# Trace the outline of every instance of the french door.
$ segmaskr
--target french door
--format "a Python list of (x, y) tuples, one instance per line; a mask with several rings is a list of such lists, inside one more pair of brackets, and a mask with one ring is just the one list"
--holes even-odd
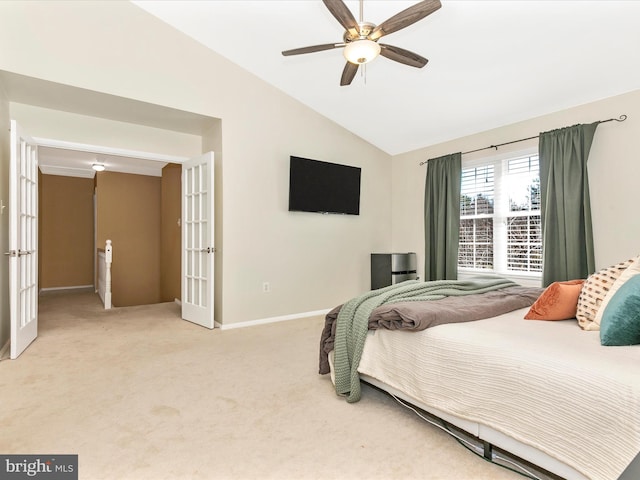
[(37, 147), (34, 141), (24, 134), (17, 123), (12, 119), (10, 137), (9, 202), (9, 251), (5, 253), (9, 258), (10, 335), (10, 358), (15, 359), (36, 339), (38, 330), (38, 164)]
[(214, 253), (213, 238), (214, 191), (213, 151), (182, 163), (182, 318), (210, 329), (214, 328)]

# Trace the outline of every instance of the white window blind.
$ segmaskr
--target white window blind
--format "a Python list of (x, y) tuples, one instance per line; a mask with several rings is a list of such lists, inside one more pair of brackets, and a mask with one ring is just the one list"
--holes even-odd
[(538, 155), (528, 155), (515, 158), (495, 159), (462, 170), (460, 207), (461, 207), (458, 267), (463, 270), (488, 271), (507, 274), (512, 273), (540, 274), (542, 268), (542, 245), (540, 211), (540, 188)]
[(486, 165), (462, 170), (461, 191), (461, 207), (460, 236), (458, 264), (462, 267), (485, 269), (493, 270), (493, 249), (494, 193), (495, 188), (494, 179), (494, 165)]
[(509, 205), (507, 219), (507, 270), (523, 272), (542, 272), (542, 240), (541, 231), (539, 162), (538, 155), (508, 160), (505, 185), (508, 190)]

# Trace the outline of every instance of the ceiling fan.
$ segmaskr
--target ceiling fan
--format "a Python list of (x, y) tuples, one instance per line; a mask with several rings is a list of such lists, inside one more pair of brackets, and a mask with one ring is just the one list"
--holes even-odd
[(282, 55), (287, 56), (310, 53), (344, 47), (343, 54), (347, 61), (342, 73), (340, 86), (350, 85), (358, 70), (359, 65), (367, 63), (380, 55), (403, 64), (418, 68), (424, 67), (427, 63), (427, 59), (413, 52), (387, 44), (378, 43), (379, 38), (404, 28), (422, 19), (440, 8), (441, 4), (439, 0), (424, 0), (400, 12), (378, 25), (363, 21), (363, 0), (360, 0), (360, 22), (356, 21), (352, 13), (342, 0), (322, 0), (325, 5), (331, 13), (345, 29), (342, 43), (330, 43), (282, 51)]

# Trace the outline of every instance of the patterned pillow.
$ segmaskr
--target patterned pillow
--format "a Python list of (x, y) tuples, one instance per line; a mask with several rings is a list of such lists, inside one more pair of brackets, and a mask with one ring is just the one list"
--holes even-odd
[(580, 327), (586, 330), (600, 330), (600, 325), (594, 321), (603, 300), (611, 287), (622, 273), (626, 269), (633, 263), (634, 259), (630, 259), (615, 265), (601, 270), (589, 276), (582, 287), (578, 300), (576, 316)]
[(596, 324), (601, 325), (603, 315), (608, 303), (620, 288), (624, 284), (633, 277), (640, 274), (640, 255), (634, 259), (634, 260), (620, 275), (614, 283), (609, 289), (598, 310), (595, 316), (594, 321)]

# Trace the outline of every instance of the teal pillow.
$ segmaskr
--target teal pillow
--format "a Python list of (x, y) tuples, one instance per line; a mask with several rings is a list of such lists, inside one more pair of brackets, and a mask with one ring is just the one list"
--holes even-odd
[(640, 344), (640, 275), (635, 275), (625, 282), (611, 298), (604, 310), (600, 327), (600, 337), (602, 345), (613, 346), (631, 345)]

